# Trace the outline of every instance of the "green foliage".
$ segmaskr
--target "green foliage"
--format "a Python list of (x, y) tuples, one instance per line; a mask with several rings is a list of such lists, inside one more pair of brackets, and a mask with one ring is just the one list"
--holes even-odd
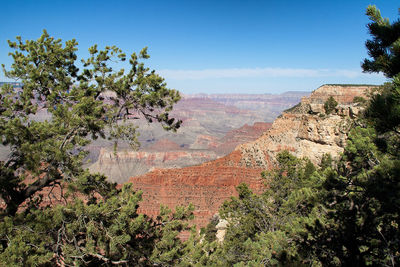
[(227, 219), (229, 224), (223, 243), (214, 250), (209, 251), (207, 265), (228, 266), (258, 266), (263, 265), (296, 266), (313, 263), (312, 259), (302, 259), (296, 243), (304, 234), (304, 224), (316, 217), (323, 217), (323, 211), (318, 203), (318, 188), (322, 185), (321, 177), (317, 175), (315, 166), (308, 160), (297, 159), (285, 150), (278, 155), (279, 168), (269, 172), (264, 172), (263, 176), (269, 186), (262, 195), (255, 195), (244, 183), (237, 187), (239, 197), (233, 197), (222, 206), (220, 210), (221, 217)]
[[(98, 186), (95, 182), (97, 178), (91, 177), (82, 167), (83, 160), (87, 154), (85, 149), (91, 140), (99, 138), (122, 139), (129, 141), (133, 147), (137, 146), (136, 127), (131, 120), (142, 116), (150, 122), (155, 121), (160, 122), (168, 130), (176, 130), (181, 122), (169, 117), (169, 112), (180, 97), (178, 92), (167, 88), (163, 79), (144, 65), (140, 60), (149, 58), (145, 47), (138, 55), (134, 53), (129, 58), (130, 69), (127, 73), (122, 69), (115, 72), (111, 66), (126, 59), (126, 55), (118, 48), (114, 46), (99, 50), (96, 44), (89, 49), (89, 58), (81, 60), (83, 67), (80, 71), (77, 66), (77, 42), (73, 40), (67, 41), (63, 44), (60, 39), (53, 39), (45, 30), (39, 39), (23, 41), (21, 37), (17, 37), (15, 42), (9, 41), (9, 46), (16, 51), (10, 54), (14, 61), (9, 72), (3, 68), (7, 78), (19, 81), (24, 85), (18, 90), (9, 85), (2, 85), (0, 93), (0, 143), (10, 149), (9, 157), (0, 163), (0, 196), (6, 203), (5, 214), (14, 215), (21, 204), (26, 201), (30, 202), (43, 188), (52, 187), (64, 181), (71, 183), (75, 182), (88, 187)], [(45, 110), (51, 118), (43, 121), (35, 120), (35, 115), (41, 110)], [(29, 184), (23, 181), (29, 176), (34, 179)]]
[(364, 104), (368, 101), (366, 99), (360, 96), (355, 96), (353, 100), (354, 103)]
[(400, 134), (399, 128), (400, 124), (400, 75), (396, 75), (392, 80), (392, 82), (384, 84), (379, 90), (377, 94), (373, 95), (371, 100), (366, 111), (366, 116), (368, 117), (369, 121), (373, 123), (374, 127), (381, 133), (392, 131), (398, 134)]
[(161, 206), (160, 215), (156, 219), (156, 225), (159, 226), (156, 230), (157, 235), (161, 238), (155, 243), (155, 246), (150, 258), (153, 264), (151, 265), (168, 266), (173, 266), (180, 262), (185, 252), (185, 246), (179, 237), (179, 233), (185, 230), (190, 230), (186, 221), (193, 218), (193, 214), (194, 206), (192, 205), (187, 206), (189, 207), (177, 206), (175, 212), (171, 216), (171, 210), (165, 206)]
[(187, 228), (186, 220), (191, 218), (193, 207), (184, 208), (179, 206), (173, 215), (170, 210), (164, 208), (159, 216), (153, 220), (142, 214), (137, 213), (138, 204), (141, 199), (141, 193), (134, 192), (129, 184), (125, 186), (111, 197), (106, 200), (91, 204), (86, 204), (79, 199), (65, 206), (60, 206), (37, 209), (33, 209), (28, 213), (18, 213), (13, 217), (6, 217), (0, 224), (0, 237), (2, 244), (0, 251), (0, 262), (12, 266), (43, 265), (88, 265), (93, 266), (118, 264), (128, 266), (173, 265), (178, 262), (183, 252), (183, 244), (178, 237), (179, 232)]
[(217, 231), (216, 227), (219, 221), (219, 217), (217, 216), (213, 216), (213, 217), (206, 227), (201, 229), (200, 234), (204, 236), (205, 241), (209, 242), (210, 243), (216, 240), (216, 235)]
[[(111, 65), (127, 60), (125, 54), (115, 46), (99, 50), (96, 45), (89, 49), (89, 58), (81, 60), (82, 70), (77, 69), (77, 43), (74, 39), (64, 43), (51, 37), (44, 31), (40, 39), (24, 41), (19, 37), (8, 45), (16, 52), (10, 53), (14, 61), (9, 72), (3, 68), (6, 76), (23, 84), (21, 89), (7, 84), (2, 85), (0, 93), (0, 143), (10, 150), (9, 157), (0, 162), (0, 196), (6, 205), (1, 206), (0, 223), (0, 263), (9, 266), (76, 266), (123, 265), (127, 266), (172, 265), (179, 263), (187, 247), (178, 237), (181, 232), (189, 229), (187, 223), (192, 217), (193, 206), (176, 208), (174, 213), (162, 206), (159, 217), (153, 219), (137, 212), (142, 193), (133, 191), (130, 185), (125, 185), (119, 190), (115, 184), (109, 183), (104, 175), (91, 173), (82, 166), (87, 153), (86, 148), (92, 139), (105, 138), (112, 140), (125, 139), (133, 146), (137, 146), (136, 126), (132, 123), (134, 119), (142, 117), (149, 122), (159, 122), (168, 130), (176, 130), (181, 122), (169, 117), (169, 113), (180, 97), (178, 92), (167, 88), (163, 79), (145, 66), (142, 60), (149, 58), (145, 47), (138, 55), (134, 53), (129, 58), (130, 71), (114, 71)], [(42, 193), (67, 187), (59, 192), (63, 205), (42, 203)], [(38, 120), (38, 111), (44, 111), (49, 115), (48, 119)]]
[(323, 199), (326, 205), (330, 210), (327, 215), (328, 223), (324, 224), (316, 223), (308, 228), (315, 242), (307, 241), (311, 245), (306, 248), (315, 251), (317, 256), (324, 265), (349, 265), (353, 266), (376, 265), (392, 265), (399, 260), (399, 248), (400, 233), (397, 222), (399, 218), (399, 170), (399, 160), (392, 158), (386, 154), (381, 153), (375, 144), (376, 136), (374, 129), (357, 127), (351, 131), (345, 152), (336, 170), (325, 172), (325, 177), (324, 187), (327, 193)]
[(325, 113), (328, 114), (329, 114), (333, 111), (334, 111), (336, 107), (338, 104), (336, 100), (331, 96), (330, 96), (324, 104)]
[(374, 6), (368, 6), (366, 13), (369, 17), (371, 21), (367, 26), (372, 37), (372, 40), (367, 40), (366, 45), (370, 59), (365, 59), (362, 65), (363, 70), (366, 72), (383, 72), (387, 77), (391, 78), (397, 75), (400, 71), (400, 21), (398, 20), (392, 23), (386, 18), (382, 18), (379, 10)]
[(329, 167), (331, 167), (332, 169), (333, 160), (330, 154), (324, 154), (321, 160), (320, 167), (322, 171), (323, 171)]

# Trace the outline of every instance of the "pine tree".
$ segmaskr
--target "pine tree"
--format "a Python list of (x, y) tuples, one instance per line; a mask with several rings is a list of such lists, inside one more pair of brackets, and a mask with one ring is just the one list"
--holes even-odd
[(331, 112), (335, 110), (335, 109), (338, 104), (336, 100), (335, 100), (331, 95), (325, 103), (324, 102), (324, 107), (326, 114), (328, 114), (333, 113)]
[(363, 120), (359, 122), (360, 127), (353, 128), (349, 135), (343, 156), (335, 168), (324, 173), (324, 188), (327, 192), (322, 201), (329, 210), (326, 223), (317, 222), (308, 226), (309, 232), (312, 238), (304, 239), (303, 245), (307, 244), (305, 250), (314, 251), (316, 256), (325, 265), (370, 266), (398, 266), (400, 259), (400, 230), (399, 226), (400, 206), (400, 159), (399, 146), (400, 142), (399, 125), (400, 111), (399, 52), (400, 25), (399, 20), (391, 24), (388, 19), (383, 19), (375, 6), (368, 6), (367, 13), (372, 22), (368, 26), (373, 39), (366, 42), (371, 59), (365, 59), (363, 67), (366, 72), (382, 72), (388, 77), (392, 77), (391, 82), (386, 84), (375, 92), (367, 105)]
[[(83, 70), (77, 68), (77, 44), (75, 40), (66, 41), (64, 45), (44, 31), (42, 36), (37, 40), (28, 40), (23, 42), (21, 36), (14, 42), (9, 41), (9, 46), (16, 51), (10, 54), (14, 61), (9, 71), (4, 70), (7, 78), (19, 81), (23, 84), (22, 89), (18, 91), (6, 85), (1, 88), (0, 97), (1, 104), (0, 113), (0, 141), (10, 152), (8, 158), (0, 163), (0, 196), (5, 203), (5, 214), (14, 215), (23, 202), (28, 206), (35, 199), (40, 202), (37, 193), (47, 187), (54, 187), (65, 181), (69, 183), (77, 182), (81, 187), (81, 191), (86, 189), (82, 187), (101, 188), (97, 183), (103, 183), (104, 179), (88, 174), (82, 166), (83, 160), (87, 153), (85, 149), (91, 140), (99, 138), (122, 139), (129, 141), (133, 147), (137, 145), (136, 126), (132, 123), (132, 119), (142, 116), (150, 122), (155, 121), (161, 122), (166, 130), (176, 130), (181, 123), (169, 117), (169, 112), (180, 97), (178, 92), (167, 88), (163, 79), (138, 60), (149, 58), (146, 48), (141, 51), (138, 57), (134, 52), (129, 59), (131, 69), (126, 74), (123, 69), (116, 71), (109, 65), (113, 62), (121, 62), (126, 60), (126, 55), (118, 48), (114, 46), (99, 50), (96, 44), (89, 49), (90, 57), (82, 60)], [(39, 121), (32, 118), (41, 110), (45, 110), (50, 115), (50, 119)]]
[[(149, 58), (145, 47), (138, 55), (134, 53), (129, 58), (130, 71), (114, 71), (111, 65), (127, 60), (125, 54), (118, 48), (114, 46), (99, 50), (96, 45), (89, 49), (89, 58), (82, 60), (82, 71), (77, 68), (77, 43), (74, 39), (64, 43), (45, 32), (39, 39), (24, 41), (19, 37), (8, 45), (16, 52), (10, 53), (14, 61), (9, 71), (5, 70), (6, 77), (20, 81), (23, 85), (19, 91), (8, 85), (2, 86), (0, 94), (0, 139), (2, 146), (10, 151), (8, 158), (0, 163), (0, 196), (3, 201), (0, 217), (0, 265), (15, 266), (69, 266), (74, 265), (93, 266), (108, 265), (136, 266), (177, 265), (186, 248), (178, 236), (182, 231), (189, 230), (187, 221), (193, 217), (193, 206), (177, 207), (174, 213), (162, 207), (159, 217), (151, 218), (137, 212), (142, 192), (135, 192), (129, 184), (119, 188), (114, 183), (109, 183), (104, 175), (90, 173), (83, 166), (87, 145), (96, 138), (121, 139), (128, 141), (133, 147), (137, 147), (136, 126), (132, 122), (137, 118), (143, 117), (149, 122), (159, 122), (168, 130), (176, 130), (181, 122), (169, 117), (169, 113), (180, 97), (178, 92), (167, 88), (163, 79), (144, 65), (140, 60)], [(46, 206), (42, 201), (43, 189), (54, 190), (61, 189), (61, 201)], [(46, 111), (50, 118), (38, 121), (36, 114), (40, 111)]]
[(397, 75), (400, 71), (400, 20), (390, 23), (389, 19), (382, 17), (380, 11), (373, 4), (367, 8), (366, 15), (370, 18), (371, 22), (367, 25), (372, 38), (366, 42), (366, 45), (369, 56), (373, 59), (365, 59), (362, 65), (363, 70), (366, 72), (383, 72), (387, 77), (391, 78)]
[(303, 258), (297, 245), (297, 240), (301, 240), (306, 231), (304, 224), (318, 218), (323, 219), (324, 215), (318, 200), (319, 192), (322, 182), (321, 177), (316, 173), (317, 169), (309, 160), (296, 158), (287, 151), (283, 151), (277, 156), (278, 168), (268, 172), (264, 172), (263, 176), (267, 185), (265, 192), (260, 195), (254, 194), (244, 183), (237, 187), (239, 197), (233, 197), (220, 208), (220, 215), (230, 222), (223, 243), (210, 253), (208, 265), (229, 266), (237, 264), (240, 266), (259, 266), (263, 265), (274, 266), (298, 266), (314, 264), (314, 260), (311, 256)]

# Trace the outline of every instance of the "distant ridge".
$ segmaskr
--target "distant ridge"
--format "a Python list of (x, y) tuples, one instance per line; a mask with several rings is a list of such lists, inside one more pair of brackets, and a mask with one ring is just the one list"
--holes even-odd
[(381, 85), (371, 84), (325, 84), (319, 87), (328, 86), (334, 86), (349, 87), (362, 87), (369, 86), (367, 87), (374, 86), (379, 86)]
[(232, 96), (251, 96), (249, 97), (258, 96), (277, 96), (291, 94), (301, 94), (303, 95), (312, 93), (309, 91), (296, 91), (292, 90), (294, 91), (287, 91), (279, 93), (230, 93), (210, 93), (212, 94), (205, 93), (201, 93), (183, 94), (185, 93), (180, 94), (184, 97), (193, 98), (201, 97), (199, 98), (210, 98), (214, 97), (227, 96), (227, 95)]

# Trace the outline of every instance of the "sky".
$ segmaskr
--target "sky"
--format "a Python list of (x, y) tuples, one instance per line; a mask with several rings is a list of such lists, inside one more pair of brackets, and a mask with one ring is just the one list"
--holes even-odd
[[(374, 1), (356, 0), (312, 0), (308, 1), (270, 0), (229, 0), (136, 1), (108, 0), (87, 1), (33, 0), (0, 0), (1, 13), (0, 20), (0, 62), (9, 68), (12, 62), (6, 40), (15, 40), (16, 35), (25, 39), (37, 39), (45, 28), (50, 35), (65, 41), (75, 38), (79, 44), (78, 57), (86, 57), (88, 48), (94, 44), (98, 44), (100, 48), (109, 45), (116, 45), (128, 54), (139, 51), (146, 46), (151, 57), (145, 64), (164, 77), (169, 87), (174, 88), (185, 94), (202, 93), (281, 93), (287, 91), (311, 91), (324, 84), (341, 83), (381, 84), (387, 80), (382, 74), (363, 74), (360, 65), (363, 59), (367, 57), (365, 42), (369, 37), (366, 25), (369, 21), (365, 13), (366, 7), (372, 3), (380, 9), (383, 16), (393, 21), (398, 19), (400, 2), (392, 0), (378, 0)], [(7, 81), (1, 72), (0, 81)]]

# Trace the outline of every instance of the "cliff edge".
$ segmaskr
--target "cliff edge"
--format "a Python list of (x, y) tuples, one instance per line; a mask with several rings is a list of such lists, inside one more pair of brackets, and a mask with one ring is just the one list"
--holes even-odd
[[(255, 141), (238, 146), (236, 150), (240, 151), (242, 156), (241, 163), (250, 168), (260, 168), (269, 169), (273, 167), (277, 153), (283, 150), (287, 150), (297, 157), (307, 157), (315, 164), (319, 164), (323, 155), (329, 153), (333, 158), (337, 158), (344, 149), (346, 142), (348, 132), (353, 125), (354, 120), (362, 110), (362, 106), (358, 103), (353, 102), (355, 97), (360, 97), (367, 99), (370, 91), (377, 86), (365, 85), (323, 85), (316, 90), (308, 97), (303, 97), (300, 103), (292, 108), (283, 112), (283, 114), (275, 120), (271, 128)], [(338, 103), (333, 111), (327, 114), (324, 108), (324, 103), (332, 96)]]
[[(163, 204), (173, 208), (177, 205), (186, 205), (193, 202), (195, 209), (195, 223), (201, 227), (205, 226), (213, 215), (218, 212), (220, 205), (231, 196), (236, 194), (235, 186), (245, 181), (255, 192), (260, 192), (264, 185), (260, 174), (262, 170), (274, 168), (276, 154), (283, 150), (287, 150), (299, 157), (309, 157), (313, 163), (319, 163), (323, 154), (330, 153), (333, 158), (337, 158), (344, 148), (349, 130), (362, 107), (353, 101), (355, 96), (367, 98), (370, 90), (377, 86), (341, 85), (324, 85), (317, 89), (308, 97), (303, 97), (299, 104), (283, 113), (263, 135), (256, 140), (239, 146), (230, 154), (222, 158), (195, 166), (178, 169), (171, 169), (155, 170), (142, 176), (129, 178), (135, 188), (143, 191), (143, 200), (140, 206), (141, 212), (151, 215), (156, 215), (159, 210), (159, 205)], [(323, 103), (331, 96), (337, 100), (338, 104), (333, 112), (326, 114)]]

